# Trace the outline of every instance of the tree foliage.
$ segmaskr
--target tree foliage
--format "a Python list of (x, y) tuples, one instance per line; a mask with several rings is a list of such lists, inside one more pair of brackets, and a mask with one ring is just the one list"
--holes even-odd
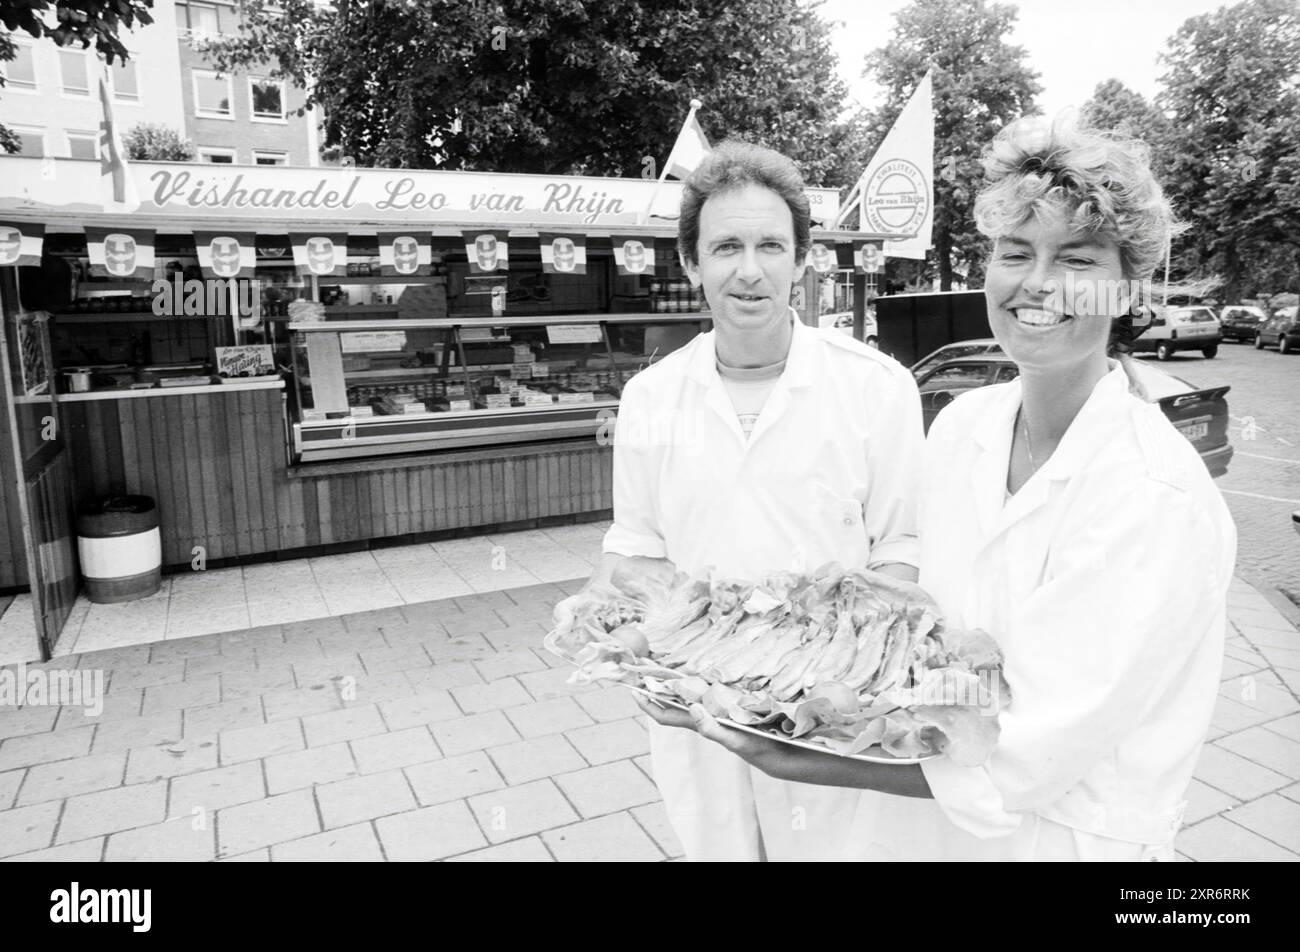
[(123, 144), (129, 159), (149, 161), (193, 161), (197, 152), (192, 142), (170, 127), (159, 123), (142, 123), (133, 126), (123, 137)]
[(490, 0), (340, 0), (331, 7), (304, 0), (248, 0), (240, 33), (207, 46), (210, 60), (224, 71), (268, 62), (274, 74), (306, 88), (308, 104), (324, 107), (324, 143), (361, 165), (502, 171), (622, 175), (652, 174), (666, 157), (693, 97), (705, 103), (697, 117), (712, 141), (735, 135), (759, 140), (796, 158), (812, 184), (842, 185), (861, 169), (861, 139), (836, 116), (847, 93), (836, 73), (829, 28), (814, 5), (798, 0), (606, 0), (600, 4), (566, 0), (520, 0), (507, 4)]
[[(118, 36), (122, 28), (131, 29), (137, 24), (146, 25), (154, 22), (149, 12), (154, 0), (57, 0), (53, 4), (48, 0), (0, 0), (0, 22), (11, 32), (23, 31), (37, 39), (48, 38), (60, 47), (78, 44), (83, 50), (93, 43), (98, 55), (111, 65), (116, 60), (127, 60), (130, 54)], [(8, 128), (0, 124), (0, 149), (12, 153), (19, 151), (19, 141)], [(16, 54), (15, 46), (7, 35), (0, 34), (0, 62), (12, 61)], [(5, 84), (0, 75), (0, 88)]]
[(1190, 276), (1217, 274), (1223, 278), (1225, 301), (1253, 294), (1300, 289), (1300, 164), (1296, 144), (1300, 139), (1300, 12), (1292, 0), (1245, 0), (1240, 4), (1187, 20), (1173, 36), (1162, 59), (1167, 67), (1158, 104), (1169, 116), (1172, 128), (1164, 164), (1165, 181), (1178, 213), (1194, 226), (1174, 248), (1175, 269)]
[(1092, 127), (1143, 140), (1152, 148), (1153, 154), (1158, 156), (1170, 132), (1170, 121), (1155, 105), (1117, 79), (1111, 78), (1098, 84), (1091, 97), (1080, 109), (1080, 118)]
[(886, 103), (865, 116), (872, 150), (882, 141), (927, 69), (933, 69), (935, 128), (935, 203), (932, 252), (927, 260), (937, 269), (943, 291), (951, 288), (955, 268), (960, 268), (971, 281), (981, 278), (987, 245), (973, 225), (973, 200), (982, 176), (981, 151), (1005, 124), (1033, 110), (1033, 97), (1042, 90), (1035, 73), (1025, 65), (1025, 49), (1007, 42), (1018, 14), (1014, 6), (975, 0), (917, 0), (897, 13), (895, 27), (887, 45), (867, 55), (866, 69), (887, 92)]

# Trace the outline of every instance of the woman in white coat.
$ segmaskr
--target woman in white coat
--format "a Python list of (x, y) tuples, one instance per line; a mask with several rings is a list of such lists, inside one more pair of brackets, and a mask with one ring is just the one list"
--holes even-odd
[(1001, 714), (999, 744), (985, 765), (963, 768), (942, 757), (919, 765), (876, 765), (804, 750), (723, 728), (697, 706), (690, 717), (641, 705), (661, 723), (694, 728), (775, 777), (894, 793), (878, 809), (844, 818), (851, 855), (866, 859), (1171, 859), (1187, 788), (1217, 699), (1236, 536), (1227, 508), (1193, 447), (1155, 407), (1133, 392), (1141, 387), (1124, 351), (1139, 306), (1134, 285), (1150, 277), (1176, 224), (1140, 145), (1032, 116), (1004, 129), (985, 158), (987, 184), (976, 202), (977, 225), (993, 242), (985, 288), (992, 333), (1020, 369), (1019, 380), (962, 395), (936, 419), (927, 441), (919, 519), (922, 584), (954, 625), (987, 630), (1000, 644), (1013, 701)]

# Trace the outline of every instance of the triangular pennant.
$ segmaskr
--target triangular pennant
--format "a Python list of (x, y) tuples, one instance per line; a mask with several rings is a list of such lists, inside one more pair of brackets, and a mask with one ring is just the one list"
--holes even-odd
[(469, 271), (471, 275), (492, 273), (509, 269), (509, 250), (508, 231), (498, 230), (476, 230), (462, 232), (469, 263)]
[(87, 250), (93, 276), (127, 280), (131, 279), (153, 280), (155, 267), (155, 234), (153, 230), (124, 228), (107, 228), (86, 226)]
[(224, 279), (253, 278), (256, 264), (256, 235), (251, 232), (204, 232), (196, 231), (194, 235), (197, 254), (200, 266), (207, 277)]
[(409, 231), (382, 233), (378, 234), (378, 244), (382, 276), (426, 276), (431, 273), (432, 253), (429, 232)]
[(629, 276), (654, 274), (656, 263), (655, 246), (653, 236), (647, 235), (621, 235), (612, 238), (614, 258), (619, 274)]
[(586, 236), (579, 234), (561, 234), (544, 232), (539, 235), (541, 259), (544, 273), (585, 274), (587, 269), (587, 261)]
[(813, 242), (810, 248), (808, 256), (808, 263), (818, 274), (827, 274), (835, 272), (838, 268), (838, 261), (834, 244), (830, 242)]
[(44, 225), (33, 223), (0, 223), (0, 266), (40, 266), (43, 247)]
[(877, 274), (883, 272), (885, 261), (880, 242), (855, 242), (854, 264), (856, 269), (862, 273)]
[(347, 233), (319, 232), (315, 233), (291, 233), (294, 261), (299, 275), (315, 275), (319, 277), (347, 277), (348, 238)]

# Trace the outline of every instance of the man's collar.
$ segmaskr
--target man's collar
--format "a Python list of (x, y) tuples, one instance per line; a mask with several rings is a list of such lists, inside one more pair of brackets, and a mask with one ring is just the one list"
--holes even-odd
[[(802, 323), (794, 309), (789, 307), (788, 313), (792, 322), (790, 346), (785, 356), (786, 366), (781, 378), (790, 387), (810, 385), (814, 378), (811, 365), (815, 357), (813, 330)], [(717, 378), (716, 329), (707, 333), (692, 357), (688, 375), (705, 386)]]

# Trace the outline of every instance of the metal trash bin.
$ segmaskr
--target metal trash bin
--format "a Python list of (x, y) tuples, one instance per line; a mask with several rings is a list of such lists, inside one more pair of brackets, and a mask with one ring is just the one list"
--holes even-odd
[(153, 498), (141, 495), (121, 495), (97, 499), (82, 509), (77, 518), (78, 551), (87, 597), (94, 603), (115, 603), (144, 598), (157, 592), (161, 585), (161, 548), (158, 511)]

